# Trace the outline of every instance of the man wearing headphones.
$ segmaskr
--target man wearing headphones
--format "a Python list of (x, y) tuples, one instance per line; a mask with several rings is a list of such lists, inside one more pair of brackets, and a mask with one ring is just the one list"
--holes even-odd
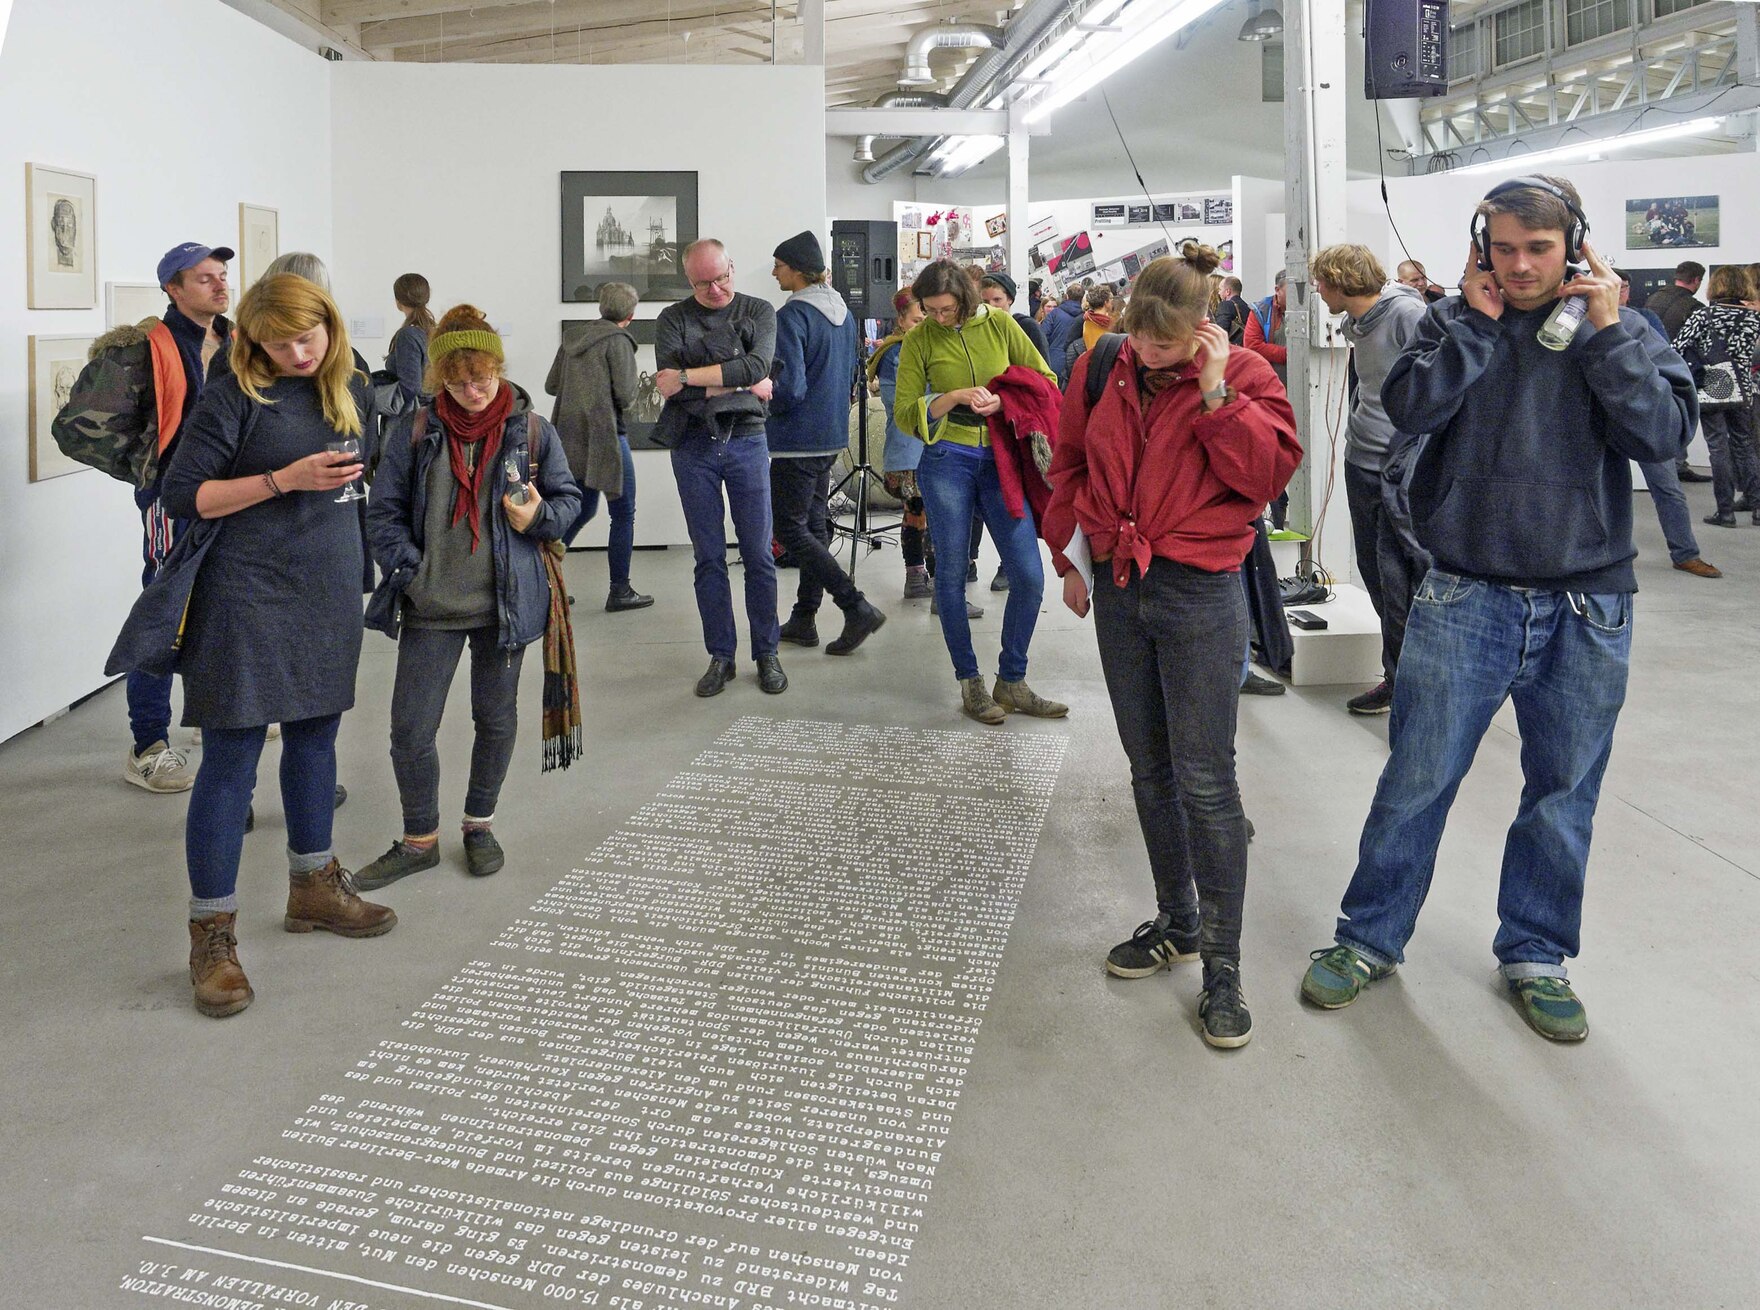
[[(1478, 205), (1461, 295), (1432, 306), (1382, 387), (1383, 406), (1397, 430), (1433, 434), (1417, 460), (1409, 489), (1415, 533), (1436, 562), (1414, 595), (1391, 712), (1391, 754), (1378, 783), (1332, 947), (1316, 952), (1302, 984), (1303, 997), (1323, 1008), (1341, 1008), (1399, 964), (1428, 889), (1449, 807), (1496, 710), (1513, 699), (1522, 742), (1523, 793), (1503, 853), (1494, 954), (1527, 1023), (1547, 1039), (1572, 1042), (1587, 1036), (1586, 1014), (1568, 981), (1564, 961), (1578, 953), (1582, 897), (1594, 815), (1626, 684), (1635, 590), (1630, 461), (1673, 460), (1698, 423), (1696, 393), (1689, 369), (1634, 310), (1619, 308), (1619, 279), (1586, 242), (1588, 227), (1576, 189), (1563, 179), (1535, 175), (1501, 183)], [(1584, 304), (1585, 317), (1561, 350), (1542, 343), (1541, 330), (1562, 299)], [(1566, 280), (1581, 259), (1589, 270)]]

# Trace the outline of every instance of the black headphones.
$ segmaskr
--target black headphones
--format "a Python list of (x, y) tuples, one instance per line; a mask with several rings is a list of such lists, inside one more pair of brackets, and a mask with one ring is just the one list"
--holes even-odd
[[(1583, 245), (1589, 232), (1588, 221), (1579, 206), (1559, 187), (1539, 177), (1523, 176), (1503, 182), (1492, 188), (1483, 199), (1489, 200), (1514, 190), (1535, 189), (1552, 195), (1565, 205), (1573, 220), (1565, 234), (1567, 263), (1573, 265), (1584, 263)], [(1470, 222), (1470, 233), (1478, 254), (1478, 265), (1481, 271), (1491, 271), (1491, 245), (1488, 220), (1476, 212)]]

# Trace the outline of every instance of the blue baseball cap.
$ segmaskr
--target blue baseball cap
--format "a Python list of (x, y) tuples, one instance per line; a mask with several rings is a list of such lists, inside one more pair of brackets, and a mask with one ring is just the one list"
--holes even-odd
[(160, 260), (157, 267), (157, 284), (163, 288), (177, 274), (194, 266), (209, 258), (214, 258), (227, 263), (236, 256), (232, 249), (224, 247), (210, 247), (189, 241), (172, 248)]

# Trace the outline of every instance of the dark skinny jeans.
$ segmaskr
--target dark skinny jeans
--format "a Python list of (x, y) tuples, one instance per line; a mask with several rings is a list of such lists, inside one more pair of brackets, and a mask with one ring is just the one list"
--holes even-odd
[(771, 457), (770, 475), (773, 529), (777, 539), (799, 567), (799, 581), (794, 610), (809, 614), (816, 614), (827, 591), (841, 610), (849, 611), (861, 603), (863, 596), (850, 576), (841, 568), (829, 547), (832, 537), (828, 507), (830, 472), (838, 456), (834, 453), (798, 457)]
[(512, 759), (517, 729), (517, 694), (524, 647), (510, 652), (500, 649), (495, 625), (465, 631), (404, 627), (398, 641), (398, 660), (391, 709), (391, 758), (403, 809), (405, 833), (414, 837), (438, 831), (440, 765), (436, 739), (451, 684), (467, 640), (471, 651), (471, 699), (475, 734), (464, 814), (477, 818), (491, 818)]
[(1238, 961), (1247, 869), (1246, 826), (1235, 773), (1234, 742), (1242, 650), (1247, 640), (1247, 613), (1242, 585), (1234, 573), (1210, 573), (1157, 557), (1144, 577), (1134, 571), (1126, 588), (1114, 585), (1109, 564), (1098, 568), (1092, 603), (1102, 667), (1123, 747), (1130, 762), (1133, 793), (1153, 875), (1158, 907), (1181, 933), (1200, 925), (1202, 958)]
[[(193, 897), (216, 901), (235, 894), (247, 815), (251, 808), (260, 755), (266, 738), (267, 725), (236, 729), (204, 728), (201, 761), (186, 817), (186, 859)], [(283, 723), (279, 777), (290, 853), (315, 856), (331, 850), (336, 778), (335, 743), (340, 714)]]

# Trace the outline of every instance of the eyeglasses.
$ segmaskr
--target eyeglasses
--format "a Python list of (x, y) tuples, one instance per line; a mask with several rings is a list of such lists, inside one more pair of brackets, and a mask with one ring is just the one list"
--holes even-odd
[(727, 289), (731, 288), (734, 276), (733, 270), (730, 266), (727, 271), (721, 275), (712, 279), (690, 282), (693, 291), (703, 291), (712, 286), (717, 286)]
[(498, 380), (493, 377), (478, 379), (465, 379), (454, 381), (449, 381), (444, 384), (448, 391), (459, 392), (488, 392), (493, 390)]

